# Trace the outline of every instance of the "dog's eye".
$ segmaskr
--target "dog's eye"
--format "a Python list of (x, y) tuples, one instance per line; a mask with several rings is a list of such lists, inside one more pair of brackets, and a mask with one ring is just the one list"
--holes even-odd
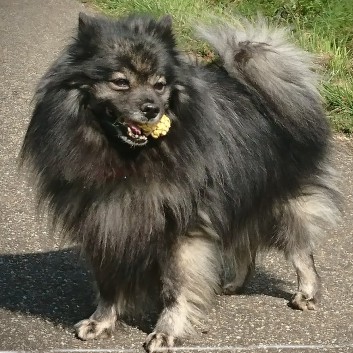
[(128, 90), (130, 88), (130, 84), (128, 80), (123, 78), (118, 78), (120, 79), (114, 79), (109, 82), (111, 87), (112, 88), (116, 90)]
[(159, 92), (163, 92), (165, 88), (166, 84), (165, 82), (160, 81), (154, 84), (154, 89)]

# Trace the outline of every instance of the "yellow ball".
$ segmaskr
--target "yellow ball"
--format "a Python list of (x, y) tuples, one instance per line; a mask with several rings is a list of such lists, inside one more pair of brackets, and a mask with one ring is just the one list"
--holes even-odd
[(161, 136), (165, 136), (168, 132), (170, 128), (171, 124), (171, 122), (169, 118), (165, 115), (164, 114), (158, 123), (154, 125), (150, 125), (146, 124), (140, 125), (140, 127), (143, 131), (146, 136), (151, 135), (154, 139), (158, 138)]

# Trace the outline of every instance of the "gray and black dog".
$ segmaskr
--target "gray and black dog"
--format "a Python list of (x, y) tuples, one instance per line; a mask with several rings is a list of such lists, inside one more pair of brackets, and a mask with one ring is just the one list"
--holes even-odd
[[(190, 63), (177, 50), (170, 17), (155, 19), (148, 16), (132, 16), (116, 20), (89, 17), (81, 13), (77, 35), (40, 81), (35, 98), (35, 106), (21, 152), (23, 163), (31, 167), (38, 189), (39, 202), (48, 207), (54, 224), (72, 241), (79, 244), (91, 265), (99, 291), (99, 305), (92, 316), (76, 325), (77, 336), (85, 341), (111, 333), (121, 318), (137, 309), (152, 290), (157, 290), (163, 307), (153, 332), (148, 335), (144, 347), (149, 352), (171, 348), (178, 339), (190, 334), (220, 289), (228, 294), (235, 293), (242, 287), (254, 268), (257, 251), (270, 248), (280, 249), (293, 264), (298, 277), (298, 288), (290, 304), (297, 309), (314, 309), (320, 295), (320, 282), (312, 255), (315, 237), (339, 216), (339, 194), (335, 185), (335, 173), (330, 164), (330, 131), (316, 86), (311, 56), (288, 42), (284, 30), (269, 28), (263, 20), (256, 24), (246, 23), (233, 27), (224, 23), (200, 30), (201, 35), (219, 54), (219, 62), (207, 65)], [(140, 126), (156, 126), (163, 115), (169, 118), (171, 126), (166, 135), (154, 138)]]

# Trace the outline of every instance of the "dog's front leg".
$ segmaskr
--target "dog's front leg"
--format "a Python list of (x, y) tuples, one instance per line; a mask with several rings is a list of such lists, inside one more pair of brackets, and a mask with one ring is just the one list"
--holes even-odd
[(90, 340), (100, 338), (110, 337), (116, 328), (119, 316), (124, 310), (124, 300), (123, 293), (118, 291), (118, 280), (115, 279), (111, 268), (102, 266), (100, 267), (95, 263), (94, 270), (96, 282), (99, 292), (99, 297), (97, 309), (95, 311), (90, 317), (79, 322), (75, 326), (76, 336), (83, 340)]
[(153, 332), (149, 334), (144, 344), (145, 350), (150, 353), (159, 351), (161, 349), (164, 351), (170, 351), (178, 339), (190, 334), (194, 332), (193, 325), (198, 322), (207, 308), (219, 286), (220, 263), (217, 243), (210, 237), (202, 237), (196, 234), (188, 236), (182, 237), (175, 246), (171, 255), (165, 263), (161, 263), (163, 288), (162, 289), (162, 295), (164, 303), (164, 308)]
[(117, 315), (116, 310), (114, 303), (106, 301), (100, 297), (96, 311), (87, 319), (82, 320), (75, 325), (76, 336), (82, 340), (90, 340), (92, 339), (110, 337), (115, 328), (117, 319)]

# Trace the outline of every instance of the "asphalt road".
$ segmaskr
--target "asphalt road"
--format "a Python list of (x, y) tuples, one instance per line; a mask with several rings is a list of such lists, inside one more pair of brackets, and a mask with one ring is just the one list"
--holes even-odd
[[(91, 287), (89, 274), (78, 261), (74, 250), (61, 245), (59, 239), (47, 233), (45, 220), (39, 220), (34, 211), (33, 193), (17, 170), (16, 159), (31, 111), (30, 102), (36, 82), (64, 44), (66, 39), (72, 35), (79, 11), (86, 10), (83, 5), (73, 0), (0, 0), (0, 189), (0, 351), (58, 350), (97, 349), (126, 350), (130, 352), (142, 352), (141, 344), (147, 334), (139, 329), (138, 323), (116, 332), (111, 339), (88, 342), (79, 341), (73, 336), (72, 326), (75, 322), (88, 316), (94, 308), (94, 294)], [(316, 254), (317, 266), (323, 279), (324, 289), (322, 304), (317, 312), (298, 312), (287, 307), (287, 302), (295, 288), (296, 282), (294, 271), (280, 255), (268, 254), (261, 259), (256, 273), (244, 295), (228, 297), (218, 297), (216, 305), (205, 321), (203, 331), (185, 342), (183, 352), (191, 351), (190, 347), (204, 347), (198, 351), (231, 352), (245, 351), (252, 352), (353, 352), (353, 141), (337, 136), (335, 140), (335, 160), (342, 177), (342, 188), (345, 195), (344, 216), (338, 228), (325, 234)]]

